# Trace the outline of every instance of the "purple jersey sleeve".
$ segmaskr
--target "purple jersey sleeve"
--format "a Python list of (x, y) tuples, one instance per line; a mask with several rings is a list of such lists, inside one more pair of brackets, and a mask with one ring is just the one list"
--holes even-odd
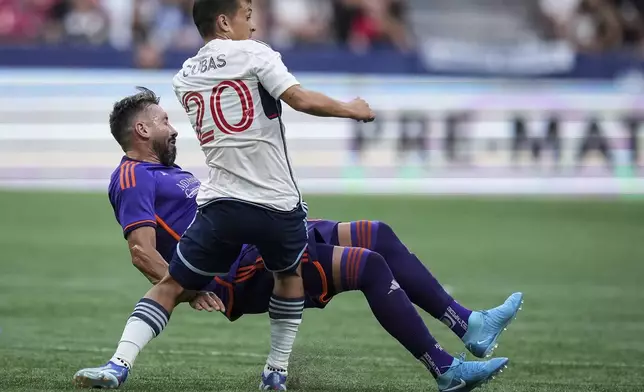
[(118, 222), (122, 225), (123, 231), (125, 237), (135, 229), (146, 226), (156, 227), (157, 223), (155, 212), (155, 182), (153, 177), (143, 166), (136, 163), (128, 165), (126, 163), (121, 168), (122, 175), (120, 177), (125, 179), (117, 183), (113, 206)]

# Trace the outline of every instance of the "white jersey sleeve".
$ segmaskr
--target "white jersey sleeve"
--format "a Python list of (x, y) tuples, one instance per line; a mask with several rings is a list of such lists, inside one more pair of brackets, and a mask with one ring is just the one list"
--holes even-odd
[(280, 99), (281, 95), (289, 88), (300, 83), (297, 80), (288, 70), (283, 62), (280, 54), (261, 42), (255, 41), (255, 44), (250, 46), (254, 60), (254, 70), (260, 82), (272, 97), (276, 99)]

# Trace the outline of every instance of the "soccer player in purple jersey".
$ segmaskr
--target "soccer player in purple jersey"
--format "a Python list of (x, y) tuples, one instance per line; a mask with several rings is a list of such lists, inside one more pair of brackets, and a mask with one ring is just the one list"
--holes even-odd
[[(468, 350), (479, 358), (491, 355), (500, 334), (516, 315), (522, 301), (522, 293), (514, 293), (499, 307), (486, 311), (471, 311), (454, 300), (415, 255), (409, 251), (387, 224), (375, 221), (339, 222), (324, 220), (308, 220), (309, 238), (307, 250), (303, 257), (302, 275), (305, 283), (307, 308), (324, 308), (334, 296), (346, 291), (361, 290), (380, 324), (429, 370), (436, 380), (440, 391), (470, 390), (489, 380), (508, 363), (505, 357), (481, 362), (465, 361), (446, 353), (430, 334), (413, 304), (445, 323), (464, 343)], [(195, 195), (200, 181), (174, 164), (176, 132), (170, 125), (154, 94), (147, 90), (116, 103), (112, 118), (129, 132), (115, 135), (120, 144), (129, 146), (119, 166), (112, 175), (109, 190), (110, 201), (131, 251), (133, 264), (154, 284), (164, 276), (179, 239), (193, 220), (197, 210)], [(202, 293), (191, 293), (182, 299), (198, 310), (220, 310), (233, 322), (245, 314), (268, 313), (274, 281), (255, 246), (246, 245), (226, 276), (215, 277)], [(114, 355), (104, 367), (81, 369), (74, 378), (77, 385), (87, 387), (117, 388), (124, 383), (139, 350), (125, 331)], [(134, 313), (130, 322), (143, 322), (142, 317), (152, 326), (162, 323), (167, 315), (146, 304), (140, 304), (147, 312)]]

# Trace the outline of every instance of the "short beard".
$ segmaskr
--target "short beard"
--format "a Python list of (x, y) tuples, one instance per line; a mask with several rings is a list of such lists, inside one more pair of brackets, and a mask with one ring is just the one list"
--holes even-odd
[(164, 143), (157, 141), (153, 141), (152, 146), (153, 150), (157, 156), (161, 164), (168, 166), (172, 166), (174, 163), (177, 155), (176, 146), (168, 142)]

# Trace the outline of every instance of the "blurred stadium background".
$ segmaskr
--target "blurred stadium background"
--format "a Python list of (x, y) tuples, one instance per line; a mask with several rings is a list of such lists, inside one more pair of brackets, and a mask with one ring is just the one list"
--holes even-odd
[[(387, 221), (463, 303), (477, 309), (500, 303), (513, 289), (526, 292), (526, 309), (504, 338), (498, 354), (510, 356), (516, 367), (491, 388), (496, 391), (641, 391), (644, 384), (644, 315), (642, 223), (644, 219), (644, 171), (644, 0), (253, 0), (258, 37), (273, 46), (304, 85), (345, 100), (361, 95), (378, 111), (378, 121), (369, 125), (299, 115), (286, 107), (285, 121), (297, 172), (311, 205), (311, 216), (337, 219), (378, 219)], [(142, 85), (157, 91), (180, 134), (178, 163), (203, 179), (205, 172), (199, 145), (171, 88), (171, 76), (201, 44), (190, 17), (192, 0), (0, 0), (0, 247), (0, 391), (67, 391), (75, 369), (101, 363), (112, 351), (128, 312), (148, 285), (127, 262), (129, 255), (104, 193), (110, 175), (122, 153), (108, 131), (107, 118), (113, 102)], [(431, 389), (426, 373), (377, 327), (361, 296), (349, 294), (334, 301), (326, 312), (308, 312), (295, 347), (293, 390), (344, 391), (414, 391)], [(230, 327), (221, 318), (180, 309), (170, 329), (141, 356), (129, 389), (142, 391), (245, 390), (254, 385), (268, 345), (266, 317), (247, 317)], [(463, 349), (437, 322), (427, 319), (433, 333), (452, 351)]]

